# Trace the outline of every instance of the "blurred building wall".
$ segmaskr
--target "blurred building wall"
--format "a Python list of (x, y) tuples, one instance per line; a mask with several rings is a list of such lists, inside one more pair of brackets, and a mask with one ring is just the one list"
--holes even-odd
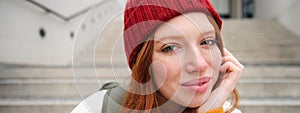
[[(41, 9), (36, 7), (28, 2), (19, 0), (0, 0), (0, 13), (1, 17), (0, 22), (1, 27), (0, 28), (0, 62), (8, 63), (29, 64), (37, 64), (60, 65), (64, 65), (70, 62), (70, 55), (72, 55), (72, 49), (74, 41), (70, 36), (70, 32), (75, 32), (76, 28), (78, 25), (78, 19), (67, 23), (52, 15), (48, 16), (48, 14)], [(44, 33), (43, 38), (39, 33), (43, 31)]]
[[(89, 2), (98, 0), (84, 0), (73, 2), (69, 0), (51, 2), (51, 0), (35, 0), (44, 4), (41, 5), (48, 5), (52, 3), (55, 4), (46, 10), (30, 2), (23, 0), (0, 0), (0, 16), (1, 14), (0, 23), (0, 63), (31, 65), (42, 65), (61, 66), (70, 65), (75, 57), (80, 55), (82, 50), (83, 52), (86, 47), (95, 42), (98, 37), (100, 32), (104, 29), (105, 25), (108, 23), (110, 18), (116, 14), (114, 13), (122, 11), (118, 3), (117, 5), (115, 0), (99, 0), (98, 5), (91, 10), (87, 11), (84, 9), (91, 8), (96, 2), (89, 3)], [(50, 12), (53, 11), (52, 10), (68, 18), (78, 12), (83, 12), (67, 20)], [(70, 5), (68, 2), (75, 3)]]

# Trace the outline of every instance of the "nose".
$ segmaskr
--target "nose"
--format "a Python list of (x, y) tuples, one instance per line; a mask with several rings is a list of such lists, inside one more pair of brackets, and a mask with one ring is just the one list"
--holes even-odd
[(209, 58), (206, 56), (210, 56), (207, 54), (211, 54), (208, 52), (209, 53), (200, 50), (200, 49), (196, 47), (192, 47), (186, 51), (184, 65), (183, 65), (186, 70), (188, 73), (199, 72), (204, 72), (209, 66), (208, 62)]

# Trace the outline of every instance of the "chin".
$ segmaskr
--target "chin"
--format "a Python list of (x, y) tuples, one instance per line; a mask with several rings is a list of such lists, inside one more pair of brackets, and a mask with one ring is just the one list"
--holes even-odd
[(211, 85), (208, 90), (203, 94), (195, 94), (193, 99), (192, 100), (188, 105), (187, 107), (194, 108), (199, 107), (206, 102), (210, 95), (211, 95), (212, 87)]

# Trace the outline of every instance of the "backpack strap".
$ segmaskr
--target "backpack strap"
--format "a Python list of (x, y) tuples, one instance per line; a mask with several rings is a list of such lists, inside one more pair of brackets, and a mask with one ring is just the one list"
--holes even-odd
[(100, 90), (107, 90), (107, 91), (104, 97), (102, 109), (102, 113), (119, 113), (120, 108), (122, 103), (122, 101), (126, 93), (126, 91), (118, 84), (120, 83), (114, 82), (111, 82), (107, 83), (102, 86)]

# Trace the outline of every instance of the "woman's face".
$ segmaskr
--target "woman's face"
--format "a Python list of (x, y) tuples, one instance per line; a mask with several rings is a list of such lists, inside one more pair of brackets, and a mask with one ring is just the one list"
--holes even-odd
[(176, 17), (172, 19), (166, 23), (160, 26), (154, 34), (154, 39), (155, 41), (151, 67), (154, 79), (156, 85), (159, 89), (159, 91), (163, 96), (172, 101), (183, 106), (192, 107), (196, 107), (200, 106), (207, 100), (211, 93), (213, 87), (217, 80), (219, 73), (219, 68), (222, 62), (221, 53), (215, 42), (216, 39), (214, 27), (212, 25), (205, 14), (199, 12), (197, 13), (190, 13)]

